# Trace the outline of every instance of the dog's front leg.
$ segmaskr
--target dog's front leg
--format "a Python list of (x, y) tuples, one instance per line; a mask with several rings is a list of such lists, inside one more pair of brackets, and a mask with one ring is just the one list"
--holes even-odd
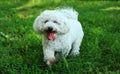
[(53, 50), (49, 49), (45, 49), (43, 50), (44, 54), (44, 61), (48, 64), (46, 65), (51, 65), (55, 63), (55, 58), (54, 54), (55, 52)]

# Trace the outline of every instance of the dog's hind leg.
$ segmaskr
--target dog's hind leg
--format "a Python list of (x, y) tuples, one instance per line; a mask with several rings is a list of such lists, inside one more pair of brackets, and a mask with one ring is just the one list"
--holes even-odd
[(78, 39), (74, 42), (73, 41), (72, 48), (70, 54), (70, 56), (74, 55), (73, 56), (79, 55), (80, 51), (79, 53), (80, 47), (82, 40)]

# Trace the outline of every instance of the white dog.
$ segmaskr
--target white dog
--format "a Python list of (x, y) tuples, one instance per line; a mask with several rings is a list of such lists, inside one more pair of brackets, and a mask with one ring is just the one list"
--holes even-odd
[(36, 32), (43, 35), (42, 42), (43, 47), (44, 59), (48, 65), (50, 65), (54, 63), (57, 58), (56, 58), (58, 54), (56, 54), (56, 52), (60, 52), (62, 56), (66, 57), (67, 56), (70, 54), (71, 55), (78, 55), (79, 53), (80, 47), (83, 37), (84, 33), (83, 32), (82, 27), (79, 21), (78, 20), (78, 14), (74, 9), (70, 8), (63, 8), (65, 9), (50, 10), (46, 10), (43, 12), (35, 19), (33, 27)]

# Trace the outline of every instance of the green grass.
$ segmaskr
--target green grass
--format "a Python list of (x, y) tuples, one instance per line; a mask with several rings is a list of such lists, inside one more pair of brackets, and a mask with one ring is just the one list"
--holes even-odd
[[(119, 74), (120, 72), (120, 1), (89, 1), (69, 0), (53, 0), (49, 1), (45, 0), (35, 0), (37, 1), (31, 0), (1, 0), (0, 3), (0, 74)], [(81, 47), (81, 55), (76, 57), (70, 57), (66, 59), (64, 59), (50, 67), (47, 67), (43, 61), (43, 57), (41, 41), (41, 36), (37, 35), (32, 28), (34, 20), (40, 13), (41, 12), (46, 9), (54, 9), (57, 7), (63, 7), (65, 6), (69, 7), (68, 6), (72, 7), (78, 11), (79, 13), (79, 19), (81, 22), (85, 34)]]

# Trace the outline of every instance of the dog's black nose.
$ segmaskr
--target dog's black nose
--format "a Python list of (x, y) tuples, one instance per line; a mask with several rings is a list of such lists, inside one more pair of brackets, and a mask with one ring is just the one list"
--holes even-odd
[(53, 29), (53, 27), (48, 27), (48, 31), (52, 31)]

